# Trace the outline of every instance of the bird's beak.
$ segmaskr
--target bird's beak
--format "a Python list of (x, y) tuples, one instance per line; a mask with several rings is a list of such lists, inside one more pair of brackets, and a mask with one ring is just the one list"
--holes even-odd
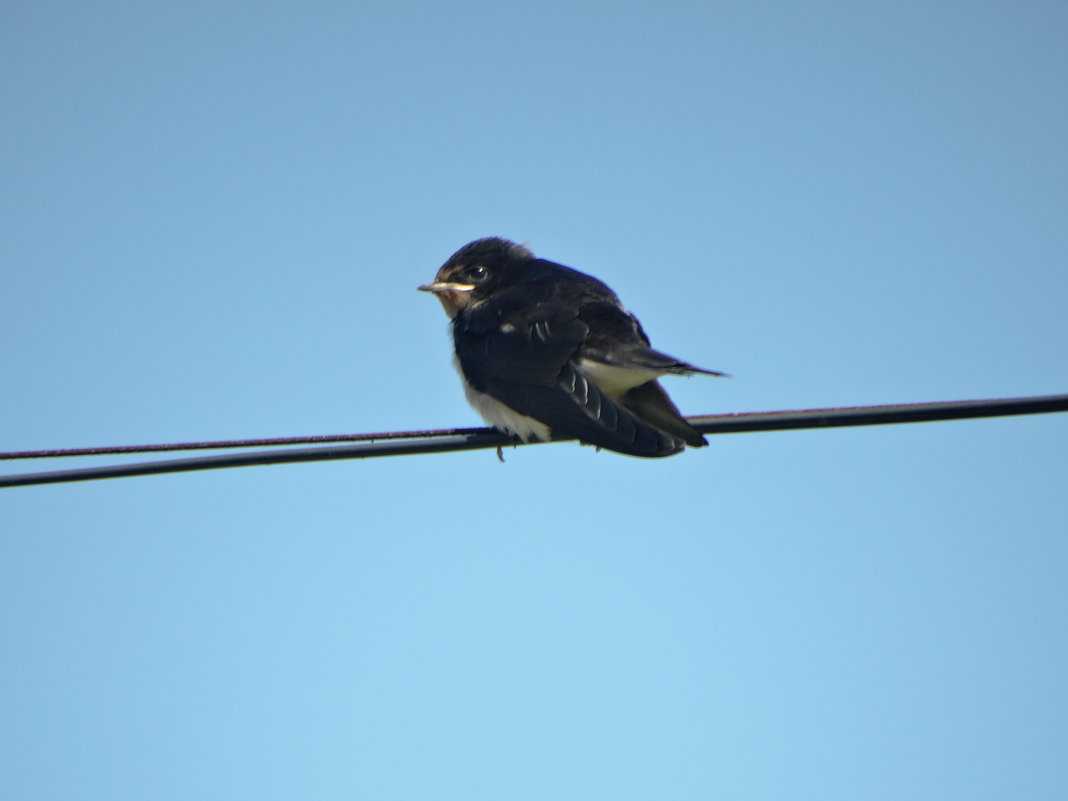
[(431, 283), (420, 285), (417, 290), (435, 293), (454, 292), (471, 292), (475, 287), (475, 285), (456, 282), (444, 281), (436, 281)]

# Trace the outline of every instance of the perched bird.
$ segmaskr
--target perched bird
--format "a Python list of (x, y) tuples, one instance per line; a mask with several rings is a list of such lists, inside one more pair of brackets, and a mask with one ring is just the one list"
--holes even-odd
[(686, 422), (657, 380), (661, 375), (724, 374), (705, 370), (652, 349), (638, 319), (623, 307), (615, 293), (601, 281), (565, 266), (535, 257), (529, 249), (502, 238), (483, 238), (467, 244), (448, 259), (431, 282), (418, 288), (436, 294), (452, 322), (456, 361), (468, 400), (489, 424), (526, 442), (571, 436), (586, 443), (633, 456), (660, 457), (675, 454), (688, 445), (699, 448), (708, 442)]

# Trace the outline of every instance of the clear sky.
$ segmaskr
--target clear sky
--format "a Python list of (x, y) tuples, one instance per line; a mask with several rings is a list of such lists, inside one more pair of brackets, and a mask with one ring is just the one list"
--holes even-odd
[[(563, 3), (69, 2), (6, 0), (0, 8), (1, 450), (480, 425), (451, 366), (447, 322), (435, 299), (415, 291), (459, 245), (488, 234), (529, 242), (536, 253), (596, 275), (614, 287), (663, 351), (734, 376), (666, 382), (686, 414), (1068, 393), (1068, 5), (1062, 2)], [(482, 452), (234, 470), (0, 490), (0, 795), (14, 799), (871, 799), (1065, 799), (1068, 788), (1068, 414), (1027, 418), (716, 437), (709, 448), (651, 462), (567, 444)], [(7, 463), (12, 473), (95, 464)]]

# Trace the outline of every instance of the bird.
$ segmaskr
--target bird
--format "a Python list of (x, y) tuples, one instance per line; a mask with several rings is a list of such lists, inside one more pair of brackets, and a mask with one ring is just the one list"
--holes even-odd
[(462, 246), (439, 268), (433, 280), (417, 288), (435, 294), (451, 321), (456, 363), (468, 401), (490, 425), (524, 442), (569, 438), (612, 451), (637, 457), (665, 457), (709, 443), (685, 420), (658, 381), (661, 376), (701, 374), (720, 377), (726, 373), (704, 369), (653, 349), (638, 319), (622, 305), (615, 292), (598, 279), (561, 264), (538, 258), (525, 246), (500, 237), (486, 237)]

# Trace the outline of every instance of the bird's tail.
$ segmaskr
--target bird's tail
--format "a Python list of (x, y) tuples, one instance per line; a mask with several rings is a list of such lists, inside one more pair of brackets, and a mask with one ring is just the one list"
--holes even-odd
[(677, 436), (693, 447), (702, 447), (708, 444), (707, 440), (684, 419), (678, 409), (658, 382), (653, 380), (629, 390), (618, 399), (621, 405), (641, 419), (669, 434)]

